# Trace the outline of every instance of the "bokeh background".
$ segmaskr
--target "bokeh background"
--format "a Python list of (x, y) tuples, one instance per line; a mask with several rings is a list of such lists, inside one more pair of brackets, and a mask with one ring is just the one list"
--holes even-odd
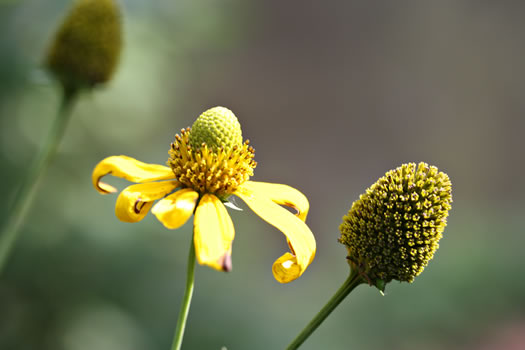
[[(125, 154), (150, 163), (165, 163), (173, 136), (210, 106), (222, 105), (234, 110), (242, 124), (244, 137), (252, 140), (258, 163), (254, 179), (292, 185), (308, 195), (311, 206), (308, 223), (317, 237), (318, 251), (315, 261), (301, 278), (284, 286), (273, 280), (270, 264), (287, 249), (283, 235), (248, 210), (231, 212), (236, 230), (232, 272), (227, 274), (197, 266), (196, 287), (183, 348), (188, 349), (283, 349), (348, 276), (344, 247), (337, 243), (340, 220), (355, 199), (388, 170), (408, 161), (427, 161), (449, 174), (453, 183), (453, 207), (439, 252), (413, 284), (390, 283), (384, 298), (374, 288), (359, 286), (304, 345), (303, 349), (525, 349), (524, 209), (525, 53), (525, 4), (520, 1), (370, 1), (122, 0), (125, 46), (118, 71), (112, 83), (84, 97), (78, 104), (58, 156), (47, 173), (12, 256), (0, 280), (0, 349), (107, 350), (169, 349), (185, 283), (186, 262), (192, 227), (191, 223), (176, 231), (168, 231), (151, 215), (138, 225), (119, 222), (114, 215), (115, 196), (100, 196), (92, 187), (90, 177), (94, 165), (105, 156)], [(70, 5), (68, 0), (4, 0), (0, 4), (0, 221), (5, 221), (14, 192), (48, 130), (58, 104), (58, 88), (40, 67), (51, 37)], [(114, 181), (122, 189), (127, 183)]]

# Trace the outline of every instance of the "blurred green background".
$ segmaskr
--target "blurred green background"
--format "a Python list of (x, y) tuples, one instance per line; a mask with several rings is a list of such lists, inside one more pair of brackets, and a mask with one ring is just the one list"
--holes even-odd
[[(184, 287), (187, 254), (192, 224), (168, 232), (151, 214), (140, 224), (119, 223), (114, 214), (115, 196), (101, 196), (92, 188), (90, 176), (94, 165), (105, 156), (125, 154), (146, 162), (164, 164), (174, 135), (210, 106), (222, 105), (233, 109), (256, 150), (258, 165), (253, 180), (290, 184), (308, 195), (311, 207), (308, 222), (317, 238), (318, 252), (314, 262), (300, 279), (283, 286), (272, 278), (271, 263), (287, 249), (284, 236), (247, 209), (242, 212), (230, 211), (236, 228), (232, 272), (225, 274), (198, 265), (195, 292), (184, 343), (184, 349), (283, 349), (348, 276), (344, 247), (337, 243), (339, 223), (354, 199), (388, 170), (408, 161), (427, 161), (450, 175), (453, 185), (454, 206), (438, 253), (414, 284), (391, 283), (384, 298), (374, 289), (361, 285), (304, 344), (303, 349), (525, 349), (524, 209), (525, 53), (525, 4), (520, 1), (364, 1), (122, 0), (125, 46), (118, 71), (111, 83), (79, 101), (57, 157), (47, 173), (5, 272), (0, 276), (0, 349), (107, 350), (169, 349)], [(66, 0), (5, 0), (0, 2), (0, 218), (4, 222), (17, 186), (47, 132), (58, 104), (58, 88), (40, 68), (49, 41), (71, 3)], [(121, 189), (126, 183), (114, 181)]]

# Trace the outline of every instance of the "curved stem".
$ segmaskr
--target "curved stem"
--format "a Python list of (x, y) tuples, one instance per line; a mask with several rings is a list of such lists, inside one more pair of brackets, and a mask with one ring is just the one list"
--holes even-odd
[(172, 346), (171, 350), (180, 350), (181, 348), (187, 318), (191, 302), (194, 286), (195, 255), (195, 250), (193, 236), (192, 237), (188, 259), (187, 274), (185, 294), (184, 294), (181, 307), (179, 313), (177, 324)]
[(76, 97), (76, 91), (64, 90), (60, 106), (55, 119), (43, 147), (37, 155), (30, 168), (26, 174), (11, 207), (12, 208), (8, 218), (3, 227), (0, 237), (0, 275), (9, 257), (15, 242), (19, 235), (22, 223), (29, 209), (37, 188), (47, 168), (54, 157), (70, 118), (72, 107)]
[(361, 276), (356, 272), (352, 271), (347, 279), (327, 303), (302, 331), (292, 342), (286, 349), (289, 350), (297, 349), (318, 327), (328, 316), (355, 287), (363, 282)]

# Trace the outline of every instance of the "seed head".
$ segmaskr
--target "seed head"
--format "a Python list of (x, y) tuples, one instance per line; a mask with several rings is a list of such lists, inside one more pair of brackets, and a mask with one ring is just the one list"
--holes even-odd
[(193, 149), (199, 149), (205, 143), (210, 150), (215, 152), (221, 147), (227, 152), (235, 147), (241, 147), (243, 144), (241, 127), (236, 117), (231, 110), (224, 107), (214, 107), (201, 114), (194, 123), (191, 128), (191, 134), (189, 140), (190, 144)]
[(355, 201), (340, 226), (341, 236), (339, 241), (348, 248), (348, 261), (352, 268), (357, 270), (368, 282), (383, 290), (386, 283), (395, 280), (411, 282), (420, 274), (431, 259), (439, 246), (452, 200), (451, 191), (451, 183), (448, 176), (434, 167), (422, 162), (417, 165), (413, 163), (405, 164), (388, 172)]
[(120, 12), (114, 0), (76, 0), (67, 16), (59, 28), (52, 43), (46, 59), (45, 65), (56, 77), (62, 84), (66, 90), (77, 90), (81, 88), (90, 88), (98, 84), (108, 82), (116, 67), (121, 52), (121, 23)]

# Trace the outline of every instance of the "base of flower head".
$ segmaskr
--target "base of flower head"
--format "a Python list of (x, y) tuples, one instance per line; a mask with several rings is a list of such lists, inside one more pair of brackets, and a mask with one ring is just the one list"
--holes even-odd
[(227, 151), (222, 148), (215, 150), (210, 149), (206, 144), (202, 144), (200, 148), (195, 148), (190, 145), (189, 140), (191, 129), (181, 129), (181, 135), (177, 134), (175, 142), (171, 144), (171, 148), (169, 152), (170, 158), (167, 163), (172, 168), (176, 179), (186, 187), (191, 188), (200, 193), (208, 193), (213, 194), (224, 200), (232, 194), (238, 187), (249, 179), (253, 174), (253, 170), (257, 164), (253, 159), (254, 155), (254, 150), (247, 141), (240, 147), (236, 146)]
[[(400, 247), (398, 252), (393, 249), (383, 249), (376, 246), (370, 248), (377, 251), (375, 256), (371, 253), (365, 253), (364, 256), (359, 256), (359, 254), (353, 246), (348, 247), (349, 256), (347, 258), (349, 265), (358, 272), (369, 285), (374, 285), (390, 283), (393, 280), (412, 283), (416, 277), (423, 272), (429, 261), (433, 258), (434, 252), (440, 246), (435, 242), (431, 242), (432, 248), (427, 248), (415, 249), (414, 252), (404, 247)], [(443, 236), (440, 234), (434, 240), (437, 241)], [(407, 250), (413, 253), (407, 254)], [(342, 240), (338, 242), (345, 244)], [(380, 250), (381, 254), (377, 254)]]
[(377, 273), (374, 269), (370, 267), (371, 265), (365, 262), (355, 262), (351, 256), (347, 256), (347, 260), (350, 266), (352, 272), (359, 276), (361, 283), (365, 283), (370, 286), (374, 286), (383, 294), (385, 290), (387, 283), (391, 282), (392, 278), (390, 278), (387, 280), (378, 276), (378, 275), (382, 275), (384, 277), (388, 277), (383, 273)]

